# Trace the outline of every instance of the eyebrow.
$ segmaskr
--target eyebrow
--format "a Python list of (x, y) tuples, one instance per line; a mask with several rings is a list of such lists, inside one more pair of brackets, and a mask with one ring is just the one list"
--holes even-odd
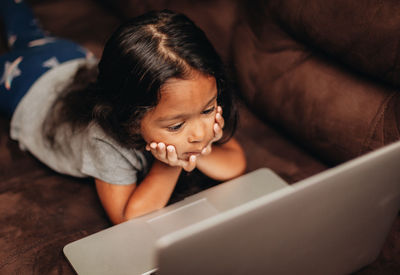
[[(168, 117), (162, 117), (156, 120), (159, 122), (163, 122), (167, 121), (176, 120), (183, 118), (187, 116), (187, 114), (179, 114), (174, 116)], [(204, 106), (203, 109), (204, 109), (214, 101), (217, 97), (218, 93), (210, 99)]]

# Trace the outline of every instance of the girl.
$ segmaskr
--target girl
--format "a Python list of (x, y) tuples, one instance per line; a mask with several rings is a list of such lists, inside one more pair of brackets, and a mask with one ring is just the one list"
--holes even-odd
[[(29, 24), (34, 31), (27, 35), (25, 29), (20, 33), (8, 31), (13, 29), (16, 22), (5, 16), (5, 23), (9, 43), (13, 51), (1, 57), (4, 67), (0, 93), (0, 100), (6, 102), (1, 108), (12, 117), (10, 130), (12, 138), (18, 141), (21, 147), (28, 150), (43, 162), (58, 172), (78, 177), (93, 177), (100, 200), (111, 221), (118, 223), (163, 207), (167, 204), (182, 170), (189, 172), (196, 168), (203, 173), (213, 179), (224, 181), (242, 174), (245, 168), (245, 159), (242, 148), (232, 136), (236, 125), (236, 111), (232, 95), (227, 88), (222, 62), (203, 32), (184, 15), (168, 11), (148, 13), (133, 19), (120, 26), (106, 43), (102, 57), (96, 69), (90, 54), (73, 43), (45, 36), (29, 19)], [(8, 14), (13, 10), (21, 9), (23, 4), (8, 0), (6, 6), (0, 8)], [(28, 14), (28, 8), (24, 5), (22, 9)]]

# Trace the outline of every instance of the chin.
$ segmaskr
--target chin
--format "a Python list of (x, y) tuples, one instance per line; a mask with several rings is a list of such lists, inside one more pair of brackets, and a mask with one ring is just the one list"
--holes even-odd
[(189, 155), (185, 154), (182, 154), (178, 156), (178, 160), (179, 159), (187, 161), (189, 160)]

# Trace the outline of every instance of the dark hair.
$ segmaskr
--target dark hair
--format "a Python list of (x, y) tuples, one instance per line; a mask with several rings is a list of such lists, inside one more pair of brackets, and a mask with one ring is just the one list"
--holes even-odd
[[(223, 142), (227, 141), (233, 134), (237, 121), (237, 111), (234, 102), (234, 93), (229, 91), (224, 66), (220, 58), (202, 30), (183, 14), (179, 14), (166, 10), (158, 12), (150, 12), (134, 18), (123, 24), (115, 31), (106, 43), (103, 54), (98, 66), (97, 78), (93, 79), (93, 69), (85, 68), (78, 70), (73, 83), (62, 94), (53, 107), (52, 113), (60, 114), (55, 123), (49, 123), (44, 125), (49, 140), (54, 143), (55, 129), (65, 122), (70, 123), (74, 130), (87, 125), (93, 121), (98, 123), (104, 131), (125, 147), (143, 148), (145, 143), (140, 133), (140, 121), (146, 112), (157, 105), (159, 100), (161, 87), (170, 78), (189, 79), (194, 70), (206, 75), (215, 77), (218, 91), (217, 103), (222, 106), (225, 122)], [(86, 84), (78, 80), (83, 78), (78, 75), (92, 76), (93, 83)]]

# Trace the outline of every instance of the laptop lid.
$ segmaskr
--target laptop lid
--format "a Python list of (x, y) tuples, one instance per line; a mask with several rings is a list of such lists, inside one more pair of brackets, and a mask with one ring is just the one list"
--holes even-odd
[(155, 244), (157, 239), (165, 235), (234, 208), (287, 186), (287, 183), (270, 170), (264, 168), (252, 172), (232, 180), (213, 187), (188, 197), (183, 200), (159, 210), (143, 216), (109, 228), (66, 245), (63, 251), (68, 260), (78, 274), (146, 274), (157, 268)]
[(373, 261), (378, 255), (392, 224), (400, 208), (400, 143), (398, 142), (333, 168), (271, 194), (264, 196), (223, 214), (215, 216), (191, 226), (163, 237), (157, 242), (159, 274), (338, 274), (347, 274), (360, 268)]

